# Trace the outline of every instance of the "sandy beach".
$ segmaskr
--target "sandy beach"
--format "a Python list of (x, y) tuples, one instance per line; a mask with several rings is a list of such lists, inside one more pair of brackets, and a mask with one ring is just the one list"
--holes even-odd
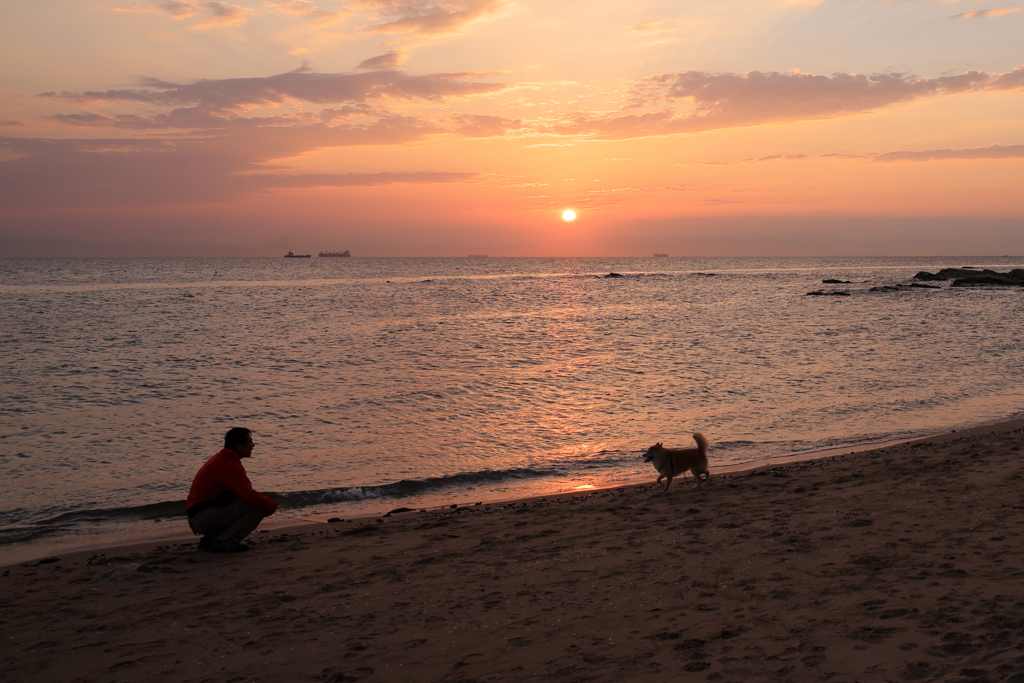
[(563, 681), (1024, 681), (1024, 550), (1019, 533), (1024, 516), (1024, 425), (1020, 421), (852, 454), (717, 475), (710, 486), (697, 489), (691, 480), (663, 494), (651, 484), (550, 498), (459, 507), (255, 533), (250, 552), (233, 556), (201, 553), (190, 543), (102, 550), (2, 568), (0, 630), (3, 681), (452, 681), (558, 680)]

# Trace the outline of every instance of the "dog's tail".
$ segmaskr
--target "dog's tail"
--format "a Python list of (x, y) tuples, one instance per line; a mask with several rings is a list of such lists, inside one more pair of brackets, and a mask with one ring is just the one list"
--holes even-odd
[(702, 455), (706, 457), (706, 453), (708, 445), (707, 441), (702, 433), (694, 433), (693, 437), (698, 446), (699, 450)]

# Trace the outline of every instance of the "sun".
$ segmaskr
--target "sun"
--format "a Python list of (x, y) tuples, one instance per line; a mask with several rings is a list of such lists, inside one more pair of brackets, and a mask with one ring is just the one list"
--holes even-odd
[(566, 209), (562, 214), (563, 221), (570, 222), (576, 219), (576, 212), (571, 209)]

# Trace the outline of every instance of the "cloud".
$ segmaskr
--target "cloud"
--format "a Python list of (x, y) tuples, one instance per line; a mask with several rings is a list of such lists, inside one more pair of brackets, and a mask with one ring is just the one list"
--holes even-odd
[(237, 128), (258, 128), (272, 126), (299, 126), (320, 123), (331, 123), (363, 117), (378, 116), (382, 117), (393, 116), (390, 112), (365, 104), (354, 104), (333, 108), (326, 108), (316, 112), (305, 112), (278, 116), (248, 117), (204, 107), (186, 107), (174, 109), (168, 112), (148, 114), (124, 114), (105, 116), (93, 113), (77, 114), (56, 114), (49, 118), (68, 125), (83, 127), (98, 127), (143, 130), (169, 129), (206, 130)]
[(646, 103), (659, 99), (689, 99), (696, 105), (699, 116), (714, 116), (728, 118), (748, 118), (755, 108), (761, 117), (787, 119), (795, 114), (801, 117), (839, 116), (862, 112), (895, 103), (934, 95), (966, 91), (986, 82), (991, 78), (985, 72), (969, 71), (963, 74), (932, 79), (918, 79), (899, 73), (866, 75), (860, 74), (835, 74), (831, 77), (798, 72), (787, 73), (751, 71), (744, 74), (711, 74), (700, 72), (690, 72), (649, 77), (638, 84), (634, 95), (639, 103)]
[(213, 27), (238, 25), (247, 22), (247, 9), (240, 7), (216, 2), (200, 0), (171, 0), (154, 5), (150, 4), (128, 8), (116, 8), (116, 11), (154, 13), (163, 13), (180, 20), (201, 17), (205, 19), (192, 25), (192, 29), (204, 29)]
[[(522, 120), (484, 115), (460, 114), (431, 117), (404, 117), (363, 105), (324, 109), (316, 113), (269, 117), (222, 116), (197, 109), (177, 109), (171, 112), (147, 116), (130, 114), (109, 117), (93, 113), (81, 114), (58, 114), (50, 117), (58, 122), (77, 127), (141, 130), (183, 129), (217, 132), (223, 137), (234, 135), (278, 135), (282, 129), (291, 129), (295, 137), (309, 138), (303, 131), (314, 131), (325, 147), (349, 146), (372, 144), (402, 144), (420, 139), (427, 135), (450, 134), (468, 138), (496, 137), (524, 128)], [(368, 119), (376, 116), (376, 122), (342, 125), (323, 125), (358, 119)], [(210, 137), (211, 144), (215, 144), (217, 137)]]
[(1001, 159), (1024, 158), (1024, 143), (1015, 145), (992, 145), (988, 147), (963, 149), (947, 149), (916, 151), (896, 151), (873, 155), (873, 160), (881, 162), (914, 161), (925, 161), (959, 159), (975, 160), (980, 159)]
[(331, 26), (344, 19), (347, 15), (341, 12), (332, 12), (320, 8), (308, 0), (290, 0), (278, 2), (269, 2), (264, 5), (284, 13), (308, 18), (311, 24), (319, 26)]
[(1024, 88), (1024, 66), (1015, 69), (1011, 72), (995, 76), (990, 84), (990, 88), (994, 90), (1007, 90), (1020, 89)]
[(574, 114), (549, 127), (548, 132), (558, 135), (573, 135), (604, 139), (615, 139), (705, 131), (726, 128), (851, 116), (910, 101), (972, 91), (1024, 88), (1024, 66), (1010, 73), (992, 76), (982, 71), (969, 71), (959, 75), (922, 79), (898, 73), (866, 75), (841, 73), (827, 76), (796, 72), (785, 73), (752, 71), (745, 74), (692, 72), (651, 76), (635, 83), (630, 107), (648, 106), (661, 101), (687, 101), (694, 107), (691, 113), (679, 115), (671, 111), (621, 115), (602, 115)]
[(27, 125), (21, 121), (13, 120), (8, 120), (6, 121), (0, 121), (0, 126), (6, 127), (21, 126)]
[(97, 114), (93, 113), (87, 113), (85, 114), (58, 114), (51, 117), (59, 122), (76, 126), (95, 126), (112, 127), (116, 126), (115, 119)]
[(672, 192), (688, 190), (685, 185), (662, 185), (660, 186), (630, 186), (590, 190), (585, 191), (588, 194), (612, 194), (635, 193)]
[[(181, 131), (149, 137), (84, 139), (0, 138), (0, 205), (11, 207), (165, 206), (217, 202), (248, 192), (287, 188), (338, 187), (391, 183), (464, 182), (476, 174), (429, 172), (362, 174), (281, 174), (277, 161), (328, 148), (405, 145), (438, 135), (469, 137), (499, 136), (522, 127), (521, 121), (494, 116), (440, 113), (431, 117), (398, 115), (367, 101), (386, 97), (429, 101), (502, 89), (504, 85), (471, 81), (474, 74), (435, 74), (421, 77), (390, 71), (361, 74), (318, 74), (302, 70), (265, 78), (210, 80), (185, 85), (149, 80), (139, 89), (96, 93), (43, 94), (61, 101), (144, 105), (135, 113), (79, 112), (55, 114), (51, 120), (80, 128), (151, 131)], [(291, 102), (335, 105), (313, 111), (286, 110), (277, 116), (248, 116), (249, 108)], [(165, 111), (146, 111), (168, 105)]]
[(966, 12), (952, 16), (953, 19), (966, 19), (986, 17), (994, 17), (1014, 13), (1021, 10), (1017, 7), (1005, 7), (1007, 8), (990, 9), (976, 10)]
[(657, 20), (650, 20), (640, 22), (629, 27), (629, 32), (636, 33), (655, 33), (670, 32), (675, 30), (675, 26), (668, 22)]
[(315, 174), (277, 175), (265, 174), (245, 176), (244, 180), (249, 190), (264, 189), (373, 186), (402, 183), (411, 184), (465, 182), (474, 178), (477, 173), (441, 172), (387, 172), (364, 174)]
[(404, 60), (402, 54), (396, 51), (389, 51), (384, 54), (364, 60), (356, 68), (360, 70), (393, 69), (401, 64)]
[(756, 161), (762, 162), (765, 161), (771, 161), (783, 159), (788, 160), (795, 160), (807, 158), (809, 156), (805, 154), (798, 154), (782, 155), (776, 154), (774, 155), (768, 155), (757, 158)]
[(449, 98), (496, 92), (505, 88), (503, 84), (473, 81), (479, 74), (473, 72), (432, 74), (416, 76), (395, 70), (385, 70), (359, 74), (347, 73), (317, 73), (301, 69), (266, 77), (219, 79), (204, 79), (188, 84), (172, 83), (150, 78), (144, 80), (140, 89), (93, 91), (78, 93), (41, 93), (41, 97), (57, 97), (87, 102), (122, 101), (171, 106), (178, 105), (200, 105), (215, 111), (229, 110), (252, 106), (273, 106), (295, 101), (319, 104), (369, 101), (383, 99), (441, 101)]
[(368, 25), (362, 29), (369, 33), (436, 35), (456, 32), (467, 24), (498, 11), (503, 4), (501, 0), (357, 0), (356, 5), (375, 10), (382, 16), (391, 18), (390, 20)]
[[(112, 206), (163, 206), (220, 202), (242, 193), (288, 188), (347, 187), (403, 183), (449, 183), (470, 181), (476, 173), (418, 171), (351, 174), (267, 174), (267, 161), (323, 146), (324, 131), (283, 131), (255, 138), (246, 134), (215, 139), (156, 140), (86, 139), (59, 140), (0, 137), (0, 204), (10, 209), (29, 206), (53, 208)], [(402, 137), (393, 130), (403, 123), (392, 121), (390, 133), (386, 124), (371, 131), (335, 131), (335, 136), (327, 135), (330, 143), (370, 144)], [(405, 122), (407, 140), (422, 134), (413, 122)]]
[(476, 138), (500, 136), (512, 130), (522, 129), (522, 122), (518, 119), (513, 120), (495, 116), (477, 115), (455, 115), (450, 118), (454, 126), (454, 132), (464, 137)]
[(1024, 144), (1006, 145), (995, 144), (988, 147), (959, 149), (944, 149), (913, 151), (904, 150), (880, 153), (859, 154), (831, 153), (818, 155), (798, 154), (776, 154), (733, 161), (705, 162), (709, 165), (729, 165), (735, 163), (829, 159), (837, 159), (867, 161), (887, 163), (898, 162), (916, 162), (954, 160), (991, 160), (1024, 158)]

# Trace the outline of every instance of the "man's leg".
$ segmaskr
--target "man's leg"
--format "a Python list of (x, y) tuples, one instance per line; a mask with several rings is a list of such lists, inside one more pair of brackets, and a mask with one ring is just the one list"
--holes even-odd
[(240, 499), (236, 499), (224, 507), (235, 520), (225, 529), (214, 537), (214, 541), (231, 541), (240, 542), (254, 531), (268, 513)]
[(266, 512), (239, 499), (225, 505), (209, 508), (198, 513), (190, 521), (190, 526), (194, 532), (213, 542), (222, 541), (230, 541), (239, 542), (250, 534), (268, 514)]
[(199, 550), (210, 550), (214, 541), (212, 533), (221, 531), (215, 525), (218, 516), (213, 508), (208, 508), (187, 519), (190, 528), (194, 534), (201, 536), (198, 546)]

